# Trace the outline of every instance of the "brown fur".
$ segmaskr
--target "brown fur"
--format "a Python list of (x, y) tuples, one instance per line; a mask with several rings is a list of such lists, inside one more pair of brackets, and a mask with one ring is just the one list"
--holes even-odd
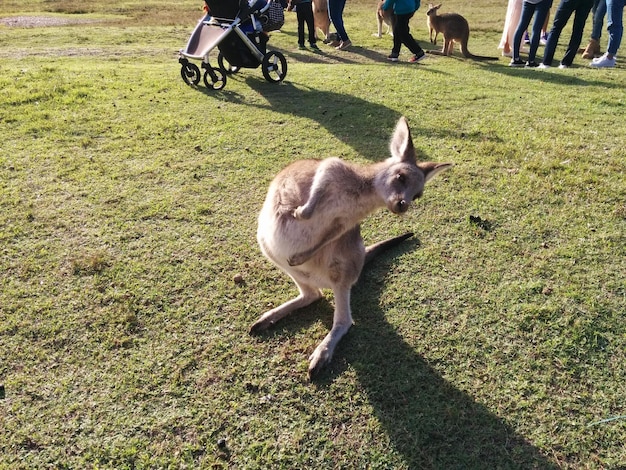
[[(455, 42), (459, 43), (461, 51), (464, 57), (476, 60), (498, 60), (498, 57), (479, 56), (472, 54), (468, 49), (468, 44), (470, 32), (469, 24), (465, 18), (459, 14), (453, 13), (446, 13), (438, 16), (438, 10), (441, 6), (441, 4), (435, 6), (430, 3), (427, 13), (427, 23), (429, 30), (431, 43), (436, 44), (437, 36), (440, 32), (444, 39), (444, 44), (441, 51), (429, 51), (430, 53), (448, 56), (452, 54)], [(435, 33), (433, 39), (433, 32)]]
[(335, 299), (335, 308), (332, 329), (309, 357), (309, 378), (315, 376), (331, 359), (336, 346), (352, 325), (350, 302), (351, 287), (358, 279), (365, 262), (386, 245), (397, 243), (411, 235), (408, 234), (365, 248), (360, 232), (360, 222), (369, 214), (382, 206), (397, 214), (406, 212), (412, 200), (421, 196), (425, 182), (452, 165), (446, 163), (418, 162), (407, 122), (403, 116), (398, 122), (390, 144), (391, 157), (384, 161), (368, 165), (350, 164), (338, 158), (296, 161), (281, 171), (272, 181), (264, 204), (259, 216), (257, 236), (262, 253), (294, 280), (300, 292), (299, 296), (263, 314), (251, 327), (252, 334), (266, 329), (295, 310), (310, 304), (322, 297), (321, 289), (332, 288)]
[(313, 9), (314, 21), (316, 29), (320, 30), (324, 37), (321, 39), (326, 40), (330, 39), (329, 38), (330, 28), (330, 20), (328, 12), (328, 0), (314, 0), (312, 5)]
[(386, 10), (382, 10), (382, 5), (384, 4), (384, 0), (380, 0), (378, 4), (376, 9), (377, 25), (377, 33), (373, 34), (375, 37), (382, 38), (382, 29), (383, 23), (387, 25), (387, 34), (393, 35), (393, 29), (395, 25), (396, 19), (396, 15), (394, 14), (392, 9)]

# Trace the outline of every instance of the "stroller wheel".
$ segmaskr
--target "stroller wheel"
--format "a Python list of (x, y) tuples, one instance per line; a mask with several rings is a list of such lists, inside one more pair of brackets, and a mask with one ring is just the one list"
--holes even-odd
[(182, 63), (181, 72), (182, 79), (189, 85), (197, 85), (200, 80), (200, 69), (194, 64), (186, 61)]
[(217, 61), (219, 66), (226, 74), (230, 74), (238, 72), (240, 69), (240, 67), (232, 65), (228, 62), (221, 52), (218, 55)]
[(275, 51), (270, 51), (263, 57), (262, 64), (262, 71), (266, 80), (270, 82), (279, 82), (283, 80), (287, 73), (287, 61), (282, 53)]
[(216, 90), (220, 90), (224, 88), (226, 84), (227, 78), (225, 72), (221, 68), (211, 67), (207, 67), (203, 78), (205, 86), (210, 89)]

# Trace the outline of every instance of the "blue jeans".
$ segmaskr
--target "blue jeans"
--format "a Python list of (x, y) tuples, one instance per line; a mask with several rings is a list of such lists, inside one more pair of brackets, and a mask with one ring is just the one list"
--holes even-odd
[(520, 44), (524, 33), (527, 29), (534, 14), (535, 17), (532, 28), (532, 32), (528, 62), (534, 62), (537, 49), (539, 45), (542, 27), (549, 12), (553, 0), (543, 0), (536, 4), (532, 4), (525, 1), (523, 3), (521, 15), (514, 37), (513, 46), (513, 59), (520, 59)]
[(606, 0), (607, 12), (607, 29), (609, 37), (607, 52), (612, 55), (615, 55), (620, 46), (623, 33), (623, 18), (624, 0)]
[(549, 34), (544, 53), (543, 63), (546, 65), (551, 65), (560, 35), (573, 13), (574, 15), (574, 22), (572, 28), (572, 34), (565, 54), (561, 62), (563, 65), (570, 66), (575, 58), (582, 40), (583, 32), (585, 24), (594, 2), (593, 0), (561, 0), (554, 17), (554, 22)]
[(603, 30), (604, 18), (607, 12), (606, 1), (604, 0), (596, 0), (592, 9), (593, 18), (592, 27), (591, 38), (598, 40), (601, 38), (602, 28)]
[(347, 33), (344, 26), (343, 19), (343, 11), (347, 0), (329, 0), (328, 5), (329, 17), (337, 31), (337, 35), (340, 41), (345, 41), (349, 40)]

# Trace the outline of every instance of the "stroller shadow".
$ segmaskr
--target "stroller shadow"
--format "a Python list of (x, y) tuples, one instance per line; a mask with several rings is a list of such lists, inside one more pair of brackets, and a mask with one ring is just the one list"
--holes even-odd
[[(316, 385), (325, 389), (349, 364), (356, 370), (358, 378), (393, 446), (402, 456), (408, 467), (414, 469), (554, 469), (559, 468), (544, 456), (528, 441), (513, 430), (508, 424), (470, 396), (447, 381), (412, 348), (408, 345), (393, 326), (385, 320), (385, 314), (378, 306), (385, 273), (394, 269), (391, 254), (378, 258), (363, 275), (353, 290), (353, 308), (356, 325), (340, 344), (330, 369)], [(404, 250), (415, 249), (410, 245), (404, 245)]]

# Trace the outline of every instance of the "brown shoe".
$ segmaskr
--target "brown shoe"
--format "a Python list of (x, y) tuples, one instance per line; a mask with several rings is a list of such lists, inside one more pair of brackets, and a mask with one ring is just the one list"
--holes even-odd
[(341, 41), (337, 40), (335, 40), (328, 43), (328, 46), (337, 48), (341, 43)]
[(599, 40), (593, 39), (592, 38), (584, 51), (582, 55), (582, 58), (587, 59), (592, 59), (597, 56), (601, 55), (600, 48)]
[(351, 45), (352, 44), (350, 40), (345, 40), (347, 41), (341, 41), (341, 43), (335, 48), (338, 50), (344, 50), (348, 49)]

